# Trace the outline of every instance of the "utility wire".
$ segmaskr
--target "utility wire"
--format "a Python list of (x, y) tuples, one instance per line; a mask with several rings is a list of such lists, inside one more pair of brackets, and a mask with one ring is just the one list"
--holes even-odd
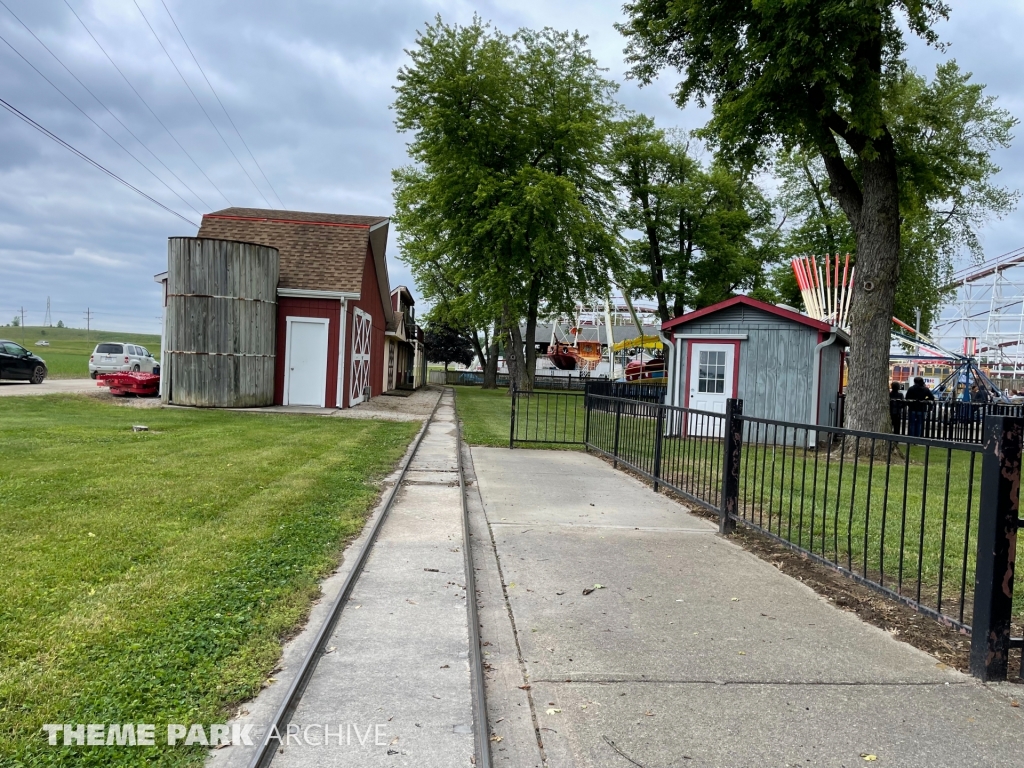
[[(98, 104), (102, 107), (162, 166), (197, 199), (208, 209), (212, 208), (158, 157), (114, 112), (79, 78), (70, 69), (11, 9), (4, 0), (0, 0), (0, 5), (4, 6), (8, 11), (37, 42), (78, 82), (80, 86), (88, 92)], [(202, 215), (200, 211), (190, 204), (186, 203), (195, 213)]]
[(156, 120), (193, 164), (223, 199), (231, 206), (231, 202), (219, 187), (212, 180), (161, 119), (123, 72), (70, 4), (68, 0), (64, 0), (66, 5), (96, 44), (129, 87), (146, 107)]
[(245, 141), (213, 86), (185, 38), (164, 0), (160, 0), (179, 35), (189, 52), (222, 109), (233, 129), (275, 196), (283, 209), (287, 210), (282, 200)]
[(139, 189), (68, 143), (44, 127), (0, 97), (0, 106), (6, 109), (17, 117), (70, 151), (94, 167), (154, 204), (185, 222), (198, 228), (198, 225)]
[(170, 62), (204, 114), (217, 133), (226, 147), (266, 204), (270, 207), (269, 202), (238, 158), (198, 98), (169, 53), (136, 0), (133, 2)]
[(52, 81), (48, 78), (23, 55), (5, 38), (0, 35), (0, 41), (2, 41), (67, 100), (91, 122), (126, 153), (184, 203), (189, 207), (195, 209), (183, 198), (129, 150), (99, 124), (62, 90)]

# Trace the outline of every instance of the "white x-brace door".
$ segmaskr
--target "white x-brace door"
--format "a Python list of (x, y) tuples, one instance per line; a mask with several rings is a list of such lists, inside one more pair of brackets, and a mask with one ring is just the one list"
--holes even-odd
[(372, 319), (369, 314), (358, 308), (354, 308), (353, 313), (352, 332), (350, 392), (349, 402), (352, 406), (364, 401), (364, 389), (370, 385), (370, 369), (372, 326)]

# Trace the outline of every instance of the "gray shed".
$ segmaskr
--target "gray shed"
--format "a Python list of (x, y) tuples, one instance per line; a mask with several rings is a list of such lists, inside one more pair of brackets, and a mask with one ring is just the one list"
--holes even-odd
[(849, 338), (844, 331), (790, 309), (758, 301), (746, 296), (738, 296), (714, 305), (682, 315), (663, 324), (662, 331), (674, 344), (668, 401), (678, 405), (707, 411), (724, 412), (726, 400), (734, 397), (743, 400), (744, 415), (804, 424), (833, 424), (841, 385), (841, 371)]

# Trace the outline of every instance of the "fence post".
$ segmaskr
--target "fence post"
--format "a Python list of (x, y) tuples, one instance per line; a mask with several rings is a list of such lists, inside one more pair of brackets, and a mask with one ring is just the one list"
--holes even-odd
[(1014, 567), (1017, 533), (1019, 525), (1018, 511), (1024, 417), (987, 416), (984, 423), (984, 445), (978, 530), (977, 557), (970, 659), (970, 672), (982, 680), (1006, 680), (1012, 614)]
[(742, 400), (731, 398), (726, 401), (724, 432), (723, 461), (720, 507), (720, 533), (726, 535), (734, 533), (738, 511), (739, 482), (742, 446), (742, 420), (735, 416), (742, 416)]
[(516, 425), (516, 420), (517, 390), (513, 389), (511, 397), (510, 432), (509, 446), (510, 450), (514, 448), (514, 441)]
[(584, 427), (584, 444), (585, 450), (589, 452), (590, 409), (590, 387), (589, 382), (585, 384), (583, 398), (585, 422)]
[(617, 462), (619, 445), (622, 399), (615, 399), (615, 422), (613, 448), (613, 467), (617, 468)]
[(656, 424), (656, 430), (654, 451), (653, 482), (653, 489), (657, 494), (660, 485), (662, 449), (664, 426), (664, 407), (658, 404), (653, 405), (657, 409)]

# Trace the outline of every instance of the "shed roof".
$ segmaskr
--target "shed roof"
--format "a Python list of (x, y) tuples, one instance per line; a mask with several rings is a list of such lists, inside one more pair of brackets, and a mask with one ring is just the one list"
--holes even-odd
[[(389, 217), (334, 214), (232, 207), (204, 215), (198, 237), (242, 241), (274, 247), (279, 251), (280, 259), (279, 289), (287, 289), (360, 294), (368, 247), (372, 249), (376, 268), (378, 285), (386, 312), (391, 309), (390, 290), (385, 255)], [(393, 324), (393, 317), (387, 317), (388, 325)]]
[(681, 315), (662, 324), (662, 331), (666, 331), (737, 305), (747, 306), (823, 332), (829, 332), (833, 330), (829, 324), (792, 310), (757, 300), (745, 295), (739, 295), (713, 305)]

